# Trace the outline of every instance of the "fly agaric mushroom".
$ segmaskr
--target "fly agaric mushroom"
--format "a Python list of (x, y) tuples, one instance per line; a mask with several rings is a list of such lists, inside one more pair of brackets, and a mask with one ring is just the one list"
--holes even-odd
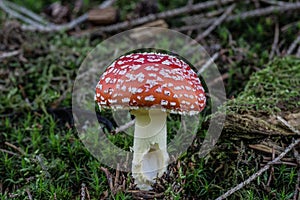
[(151, 189), (151, 185), (156, 177), (161, 177), (166, 170), (169, 158), (167, 150), (167, 139), (166, 118), (168, 112), (172, 113), (193, 115), (201, 112), (205, 105), (206, 101), (205, 93), (200, 81), (195, 72), (191, 69), (189, 65), (182, 60), (172, 55), (156, 53), (133, 53), (133, 54), (122, 56), (113, 62), (102, 75), (96, 87), (95, 99), (100, 108), (108, 108), (116, 110), (121, 109), (129, 109), (131, 113), (135, 116), (135, 126), (133, 151), (132, 172), (135, 182), (140, 189), (147, 190)]

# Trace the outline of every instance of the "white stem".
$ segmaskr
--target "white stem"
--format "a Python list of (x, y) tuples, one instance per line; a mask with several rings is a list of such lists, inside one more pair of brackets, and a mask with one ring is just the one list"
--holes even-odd
[(142, 190), (151, 190), (151, 184), (154, 183), (155, 178), (162, 176), (166, 169), (168, 164), (169, 158), (167, 151), (167, 142), (166, 119), (167, 113), (163, 111), (159, 110), (138, 110), (131, 113), (135, 115), (135, 125), (133, 153), (132, 170), (132, 175), (135, 180), (135, 184)]

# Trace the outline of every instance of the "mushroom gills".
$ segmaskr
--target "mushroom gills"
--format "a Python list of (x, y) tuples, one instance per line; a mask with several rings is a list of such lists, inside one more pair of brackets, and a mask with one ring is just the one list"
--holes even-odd
[(166, 170), (168, 164), (169, 158), (167, 151), (167, 142), (166, 121), (167, 113), (163, 111), (156, 109), (158, 110), (138, 110), (132, 111), (132, 114), (136, 116), (136, 120), (134, 137), (132, 175), (138, 187), (142, 190), (149, 190), (154, 182), (156, 177), (161, 177)]

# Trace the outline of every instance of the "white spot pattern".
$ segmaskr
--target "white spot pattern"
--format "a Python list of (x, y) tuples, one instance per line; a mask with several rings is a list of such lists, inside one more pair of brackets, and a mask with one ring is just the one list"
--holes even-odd
[(204, 108), (206, 101), (204, 90), (199, 79), (194, 71), (183, 61), (174, 56), (165, 54), (155, 53), (135, 53), (121, 57), (111, 64), (103, 74), (99, 82), (96, 87), (96, 93), (95, 98), (100, 107), (111, 107), (114, 109), (118, 109), (125, 107), (133, 109), (137, 109), (139, 104), (146, 101), (148, 106), (155, 107), (162, 107), (162, 109), (171, 111), (173, 113), (183, 113), (194, 114), (198, 113)]

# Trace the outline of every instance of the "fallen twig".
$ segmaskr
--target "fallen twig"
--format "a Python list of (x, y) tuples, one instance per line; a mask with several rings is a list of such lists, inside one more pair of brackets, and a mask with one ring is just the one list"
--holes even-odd
[(194, 12), (209, 8), (214, 6), (227, 4), (228, 3), (234, 2), (234, 0), (212, 0), (214, 1), (210, 1), (199, 3), (192, 5), (187, 5), (181, 8), (179, 8), (155, 14), (151, 14), (144, 17), (143, 17), (129, 21), (121, 22), (113, 25), (107, 26), (102, 27), (94, 31), (93, 30), (93, 34), (101, 34), (104, 32), (110, 32), (124, 30), (129, 28), (132, 27), (140, 25), (157, 20), (158, 19), (162, 19), (171, 18), (180, 15)]
[[(239, 19), (240, 20), (244, 20), (250, 18), (265, 16), (271, 14), (278, 12), (285, 12), (291, 10), (299, 10), (300, 8), (300, 2), (295, 2), (297, 3), (289, 3), (282, 6), (270, 6), (265, 8), (261, 8), (249, 11), (246, 11), (242, 13), (229, 16), (223, 21), (227, 22), (231, 22)], [(179, 28), (178, 28), (174, 30), (181, 31), (193, 30), (205, 27), (208, 24), (212, 24), (218, 18), (210, 18), (212, 19), (207, 19), (205, 22), (205, 24), (203, 23), (193, 25), (183, 26)]]
[(300, 9), (300, 2), (295, 2), (297, 3), (288, 3), (284, 5), (280, 6), (270, 6), (265, 8), (261, 8), (246, 12), (243, 12), (243, 13), (230, 16), (224, 21), (228, 22), (233, 21), (238, 19), (243, 20), (244, 20), (248, 18), (257, 17), (268, 15), (277, 12), (285, 12), (289, 10), (295, 10)]
[(296, 57), (298, 57), (299, 59), (300, 55), (300, 46), (299, 45), (296, 55)]
[(206, 21), (208, 18), (212, 18), (216, 16), (221, 15), (223, 12), (224, 14), (225, 9), (222, 7), (223, 8), (219, 8), (216, 10), (211, 11), (206, 13), (197, 14), (190, 16), (186, 16), (181, 19), (180, 20), (186, 24), (189, 25), (195, 24), (199, 24)]
[(0, 0), (0, 8), (7, 13), (16, 18), (19, 19), (24, 22), (33, 26), (38, 27), (42, 27), (43, 25), (38, 22), (35, 21), (31, 19), (24, 16), (17, 12), (5, 5), (4, 1), (2, 0)]
[(0, 149), (0, 151), (14, 156), (21, 156), (19, 154), (9, 151), (5, 149)]
[(216, 200), (221, 200), (226, 198), (235, 192), (239, 190), (244, 187), (244, 186), (248, 184), (258, 177), (264, 172), (270, 168), (274, 163), (276, 163), (295, 147), (300, 144), (300, 139), (298, 139), (293, 142), (286, 148), (284, 152), (283, 152), (277, 157), (273, 160), (269, 162), (262, 168), (257, 172), (252, 175), (246, 180), (243, 182), (239, 184), (222, 195), (217, 198)]
[(20, 50), (16, 50), (14, 51), (1, 53), (0, 56), (0, 60), (6, 58), (12, 57), (20, 54), (22, 52)]
[(217, 52), (208, 60), (207, 61), (198, 71), (197, 74), (198, 76), (202, 74), (208, 67), (212, 65), (219, 56), (220, 54)]
[(276, 0), (277, 1), (271, 0), (259, 0), (262, 2), (268, 3), (269, 4), (283, 6), (288, 4), (288, 2), (284, 2)]
[(209, 81), (208, 86), (210, 86), (211, 87), (219, 82), (223, 82), (225, 79), (229, 78), (229, 73), (225, 73), (220, 76), (216, 78), (210, 82)]
[(274, 40), (272, 46), (271, 51), (269, 55), (269, 60), (271, 60), (273, 58), (276, 51), (277, 45), (278, 47), (279, 35), (279, 26), (277, 22), (275, 25), (275, 27)]
[(29, 200), (33, 200), (33, 198), (29, 189), (30, 188), (27, 188), (25, 189), (28, 196)]
[[(25, 8), (11, 2), (0, 0), (0, 8), (10, 15), (26, 23), (27, 25), (23, 24), (22, 26), (21, 24), (21, 29), (27, 31), (53, 32), (58, 31), (65, 30), (69, 30), (74, 28), (78, 25), (84, 22), (88, 19), (88, 13), (84, 14), (77, 18), (65, 24), (59, 25), (54, 24), (47, 21), (40, 16)], [(115, 0), (106, 0), (99, 7), (101, 8), (105, 8), (113, 4)]]
[(118, 185), (120, 173), (120, 169), (119, 162), (117, 165), (116, 174), (114, 182), (114, 186), (117, 187)]
[(118, 127), (113, 131), (111, 132), (114, 134), (116, 134), (120, 132), (124, 131), (134, 125), (135, 121), (136, 120), (132, 120), (123, 125)]
[(207, 36), (218, 26), (228, 17), (235, 7), (235, 4), (234, 4), (230, 6), (229, 6), (222, 15), (213, 22), (205, 31), (198, 35), (195, 39), (195, 41), (199, 41), (203, 39)]
[(104, 9), (102, 8), (106, 8), (112, 5), (113, 3), (114, 5), (115, 0), (106, 0), (102, 2), (98, 7)]
[[(274, 168), (275, 167), (271, 166), (269, 178), (267, 182), (267, 186), (269, 187), (271, 183), (272, 179), (274, 175)], [(275, 158), (275, 150), (273, 146), (272, 151), (272, 160), (276, 159)]]
[(276, 116), (277, 119), (287, 127), (293, 132), (299, 135), (300, 135), (300, 131), (296, 129), (291, 125), (284, 119), (280, 116)]
[(114, 195), (114, 190), (113, 179), (110, 173), (107, 168), (103, 167), (100, 167), (101, 171), (103, 171), (105, 174), (108, 181), (108, 182), (110, 189)]
[[(40, 16), (33, 12), (29, 10), (24, 7), (22, 7), (10, 1), (4, 1), (6, 5), (15, 10), (23, 14), (24, 14), (34, 20), (42, 25), (47, 25), (51, 24), (51, 23), (47, 21)], [(21, 20), (23, 20), (22, 18)]]
[(22, 154), (20, 155), (24, 155), (22, 156), (26, 155), (26, 154), (22, 148), (21, 150), (21, 148), (14, 145), (8, 142), (5, 142), (4, 144), (16, 150), (20, 153)]
[(286, 54), (289, 55), (291, 55), (292, 54), (294, 50), (300, 42), (300, 35), (298, 36), (297, 37), (292, 43), (289, 47)]
[[(272, 165), (279, 162), (283, 157), (297, 146), (300, 142), (300, 138), (296, 140), (295, 140), (287, 147), (285, 149), (280, 155), (271, 161), (266, 164), (265, 166), (258, 171), (252, 175), (247, 179), (233, 188), (229, 190), (225, 193), (217, 198), (216, 200), (221, 200), (226, 198), (235, 192), (239, 190), (251, 182), (258, 177), (264, 172), (269, 169)], [(291, 129), (294, 133), (299, 134), (299, 131), (294, 128), (292, 129)], [(288, 125), (291, 127), (292, 127), (290, 124)], [(289, 123), (287, 122), (286, 122), (287, 124)]]
[(64, 30), (69, 30), (74, 28), (78, 25), (82, 23), (88, 19), (88, 14), (84, 14), (79, 17), (73, 20), (68, 23), (60, 25), (41, 26), (23, 25), (21, 27), (22, 30), (29, 31), (33, 31), (48, 32), (52, 32)]

